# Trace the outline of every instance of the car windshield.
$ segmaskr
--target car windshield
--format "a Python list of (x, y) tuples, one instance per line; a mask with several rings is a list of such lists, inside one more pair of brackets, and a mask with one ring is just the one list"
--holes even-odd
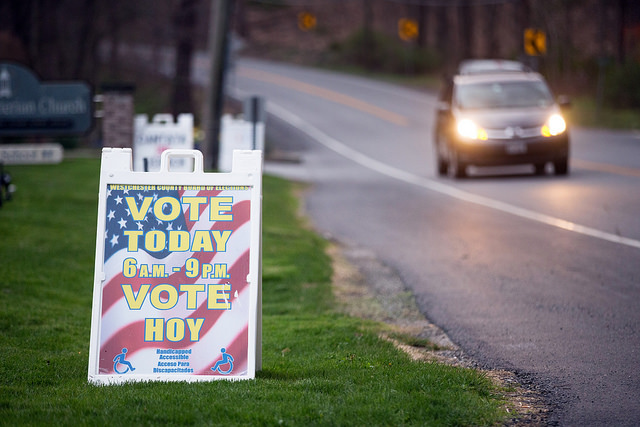
[(462, 84), (457, 86), (455, 97), (457, 106), (462, 109), (486, 109), (535, 107), (544, 108), (552, 105), (553, 101), (552, 97), (546, 85), (540, 81), (520, 81), (512, 82), (490, 82)]

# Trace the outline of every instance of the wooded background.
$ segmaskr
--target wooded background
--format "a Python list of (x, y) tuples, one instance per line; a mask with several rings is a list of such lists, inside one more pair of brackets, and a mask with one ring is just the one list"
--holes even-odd
[[(233, 10), (230, 28), (246, 54), (319, 66), (357, 66), (373, 71), (408, 74), (439, 73), (451, 70), (463, 58), (486, 57), (532, 60), (555, 86), (562, 86), (563, 92), (593, 91), (602, 75), (625, 71), (622, 77), (637, 82), (640, 56), (640, 2), (633, 0), (163, 0), (4, 0), (0, 6), (0, 60), (16, 61), (36, 71), (43, 80), (85, 80), (96, 87), (106, 81), (149, 79), (153, 73), (169, 75), (170, 111), (175, 113), (196, 111), (189, 87), (192, 54), (208, 48), (210, 9), (216, 1), (229, 1)], [(532, 58), (523, 55), (523, 36), (525, 28), (536, 28), (546, 33), (546, 55)], [(410, 19), (419, 29), (415, 39), (401, 40), (398, 34), (399, 19)], [(139, 61), (125, 47), (144, 46), (153, 52), (159, 62)], [(300, 27), (300, 13), (308, 13), (316, 22), (309, 28)], [(162, 55), (175, 57), (170, 70), (161, 69)]]

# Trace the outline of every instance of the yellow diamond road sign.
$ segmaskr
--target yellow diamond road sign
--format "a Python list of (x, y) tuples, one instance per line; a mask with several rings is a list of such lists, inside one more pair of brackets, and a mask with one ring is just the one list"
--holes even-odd
[(524, 49), (526, 54), (532, 56), (537, 56), (546, 54), (546, 35), (544, 31), (538, 29), (530, 28), (526, 28), (524, 34)]
[(415, 20), (403, 18), (398, 20), (398, 34), (401, 39), (405, 41), (412, 41), (418, 38), (419, 32), (419, 28), (418, 24)]
[(317, 24), (317, 20), (315, 15), (311, 13), (307, 12), (302, 12), (298, 14), (298, 26), (300, 30), (305, 31), (309, 31), (315, 29)]

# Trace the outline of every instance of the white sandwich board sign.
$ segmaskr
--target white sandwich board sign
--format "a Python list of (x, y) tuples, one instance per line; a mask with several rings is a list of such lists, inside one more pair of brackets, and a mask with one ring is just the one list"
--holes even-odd
[(241, 118), (236, 119), (229, 115), (223, 115), (221, 123), (221, 134), (219, 150), (218, 169), (222, 172), (227, 172), (231, 170), (232, 157), (234, 150), (264, 150), (265, 140), (265, 122), (253, 122), (247, 121)]
[[(132, 381), (201, 381), (254, 378), (261, 365), (261, 218), (262, 152), (254, 150), (235, 151), (231, 173), (204, 173), (202, 153), (196, 150), (167, 150), (162, 153), (160, 170), (156, 172), (137, 172), (132, 170), (132, 153), (130, 148), (103, 148), (100, 178), (94, 287), (88, 381), (95, 384), (115, 384)], [(194, 164), (192, 172), (176, 172), (170, 169), (170, 159), (189, 158)]]
[[(133, 154), (135, 171), (160, 171), (160, 160), (162, 152), (168, 149), (194, 149), (193, 131), (194, 119), (192, 114), (180, 114), (175, 122), (172, 114), (156, 114), (150, 123), (146, 114), (140, 114), (135, 117), (134, 128)], [(190, 158), (177, 158), (171, 160), (171, 170), (183, 172), (193, 170), (193, 166)]]

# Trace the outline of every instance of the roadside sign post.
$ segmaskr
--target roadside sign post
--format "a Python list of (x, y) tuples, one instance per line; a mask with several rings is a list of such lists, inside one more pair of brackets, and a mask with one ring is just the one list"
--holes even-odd
[(398, 20), (398, 36), (404, 41), (410, 42), (414, 41), (418, 38), (419, 34), (419, 26), (416, 20), (406, 18), (402, 18)]
[[(135, 172), (132, 167), (132, 150), (128, 148), (104, 148), (102, 154), (99, 194), (96, 253), (88, 381), (95, 384), (115, 384), (133, 381), (199, 381), (252, 379), (261, 366), (261, 220), (262, 152), (257, 150), (238, 150), (234, 152), (232, 170), (228, 173), (204, 173), (202, 153), (196, 150), (169, 149), (162, 153), (160, 170), (156, 172)], [(169, 167), (171, 158), (189, 158), (194, 164), (192, 172), (172, 172)]]
[(315, 29), (317, 25), (317, 20), (316, 16), (312, 13), (308, 12), (299, 12), (297, 23), (300, 30), (305, 32), (310, 31)]
[(264, 98), (256, 96), (252, 96), (244, 101), (243, 108), (243, 112), (246, 120), (250, 122), (252, 126), (251, 139), (251, 148), (254, 150), (258, 149), (262, 150), (264, 145), (264, 127), (266, 115), (265, 102)]
[(538, 56), (546, 54), (546, 35), (544, 31), (538, 29), (532, 28), (527, 28), (524, 32), (524, 49), (526, 54), (530, 56)]

